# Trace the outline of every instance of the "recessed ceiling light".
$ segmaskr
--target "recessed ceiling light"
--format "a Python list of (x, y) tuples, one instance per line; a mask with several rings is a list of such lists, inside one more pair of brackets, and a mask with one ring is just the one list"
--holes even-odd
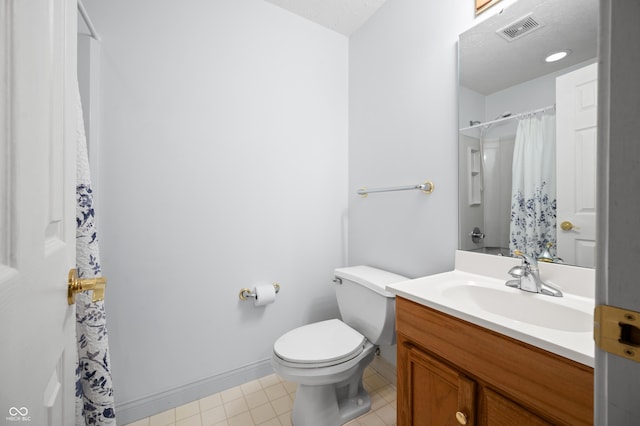
[(570, 52), (569, 50), (564, 50), (566, 51), (559, 51), (552, 54), (551, 54), (545, 58), (545, 62), (552, 63), (550, 62), (555, 62), (563, 59), (567, 56), (568, 56)]

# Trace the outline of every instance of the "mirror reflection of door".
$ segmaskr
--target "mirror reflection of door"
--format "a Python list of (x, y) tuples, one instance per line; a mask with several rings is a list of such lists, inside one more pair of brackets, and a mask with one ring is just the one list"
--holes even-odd
[(557, 140), (563, 142), (557, 144), (557, 255), (567, 263), (587, 267), (595, 267), (596, 257), (595, 229), (596, 225), (596, 185), (597, 97), (597, 64), (593, 64), (561, 76), (556, 79)]

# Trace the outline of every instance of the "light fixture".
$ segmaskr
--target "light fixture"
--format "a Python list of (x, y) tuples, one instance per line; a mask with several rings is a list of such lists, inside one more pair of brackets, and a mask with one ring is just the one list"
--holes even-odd
[(571, 53), (571, 51), (569, 50), (562, 50), (564, 51), (559, 51), (551, 54), (549, 55), (545, 58), (545, 62), (550, 63), (558, 61), (563, 59)]

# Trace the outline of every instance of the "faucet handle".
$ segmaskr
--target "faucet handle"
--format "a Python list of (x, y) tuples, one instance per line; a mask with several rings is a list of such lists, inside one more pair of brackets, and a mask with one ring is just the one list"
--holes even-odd
[(524, 264), (528, 263), (527, 258), (527, 256), (520, 250), (517, 249), (513, 251), (513, 255), (522, 259)]
[(508, 272), (513, 278), (520, 278), (525, 275), (526, 275), (526, 271), (524, 267), (519, 265), (511, 268)]

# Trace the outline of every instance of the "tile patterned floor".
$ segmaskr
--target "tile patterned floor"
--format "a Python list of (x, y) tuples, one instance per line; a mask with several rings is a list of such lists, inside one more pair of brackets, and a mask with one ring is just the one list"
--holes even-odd
[[(130, 426), (292, 426), (290, 417), (296, 388), (294, 383), (284, 381), (278, 376), (273, 374), (164, 412), (129, 424)], [(396, 388), (371, 367), (367, 367), (364, 376), (364, 385), (372, 400), (372, 410), (346, 424), (350, 426), (396, 426)]]

